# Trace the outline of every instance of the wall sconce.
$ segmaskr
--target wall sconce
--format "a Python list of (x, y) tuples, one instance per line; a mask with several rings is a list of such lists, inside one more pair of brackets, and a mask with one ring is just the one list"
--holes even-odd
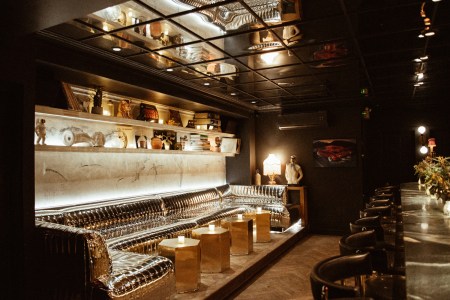
[(279, 158), (273, 154), (269, 154), (269, 156), (264, 160), (263, 164), (264, 170), (263, 174), (269, 176), (269, 184), (271, 185), (275, 185), (276, 183), (275, 179), (275, 175), (281, 175), (281, 162)]
[(425, 145), (424, 134), (426, 132), (426, 128), (423, 126), (421, 126), (417, 129), (420, 135), (420, 142), (421, 146), (419, 150), (421, 154), (426, 154), (428, 153), (428, 149)]

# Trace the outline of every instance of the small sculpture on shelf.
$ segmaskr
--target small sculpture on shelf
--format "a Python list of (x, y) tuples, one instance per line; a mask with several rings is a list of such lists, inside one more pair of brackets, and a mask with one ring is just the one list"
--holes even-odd
[(45, 123), (46, 123), (45, 119), (37, 119), (36, 123), (35, 132), (38, 138), (37, 139), (36, 144), (42, 143), (40, 144), (45, 145), (46, 135), (46, 127)]
[(127, 118), (130, 119), (132, 118), (131, 113), (131, 101), (129, 100), (121, 100), (118, 109), (117, 117)]
[(94, 101), (93, 105), (94, 105), (91, 110), (91, 113), (95, 114), (99, 114), (101, 115), (103, 114), (102, 99), (102, 89), (103, 88), (99, 87), (96, 89), (96, 93), (94, 97), (93, 98)]

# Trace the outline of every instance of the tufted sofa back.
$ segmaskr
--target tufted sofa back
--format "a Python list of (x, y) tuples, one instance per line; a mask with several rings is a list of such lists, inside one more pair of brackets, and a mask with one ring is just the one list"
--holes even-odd
[(166, 210), (166, 216), (167, 220), (173, 222), (182, 219), (194, 218), (199, 215), (206, 214), (210, 212), (217, 211), (221, 205), (221, 197), (215, 188), (210, 188), (208, 189), (174, 194), (162, 195), (161, 198), (164, 203), (164, 206)]
[(36, 220), (62, 224), (75, 227), (98, 231), (107, 239), (159, 226), (166, 225), (165, 216), (166, 212), (163, 201), (159, 197), (154, 196), (150, 197), (144, 197), (137, 199), (130, 200), (114, 201), (108, 204), (101, 204), (95, 203), (84, 205), (79, 205), (67, 208), (63, 208), (58, 210), (45, 210), (36, 212)]

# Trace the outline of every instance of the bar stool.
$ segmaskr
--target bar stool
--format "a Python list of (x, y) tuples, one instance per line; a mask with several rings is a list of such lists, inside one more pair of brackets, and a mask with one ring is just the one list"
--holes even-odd
[(393, 244), (395, 237), (394, 236), (396, 232), (396, 226), (389, 224), (381, 224), (381, 215), (376, 215), (374, 216), (364, 217), (356, 220), (349, 223), (350, 228), (350, 232), (353, 233), (359, 232), (371, 229), (375, 230), (378, 241), (382, 242), (388, 239), (392, 240), (392, 242), (388, 242)]
[(371, 254), (373, 270), (381, 274), (399, 274), (404, 275), (404, 270), (394, 268), (395, 247), (392, 247), (385, 243), (377, 241), (375, 230), (368, 230), (343, 236), (339, 242), (340, 255), (345, 255), (361, 253), (367, 252)]
[[(333, 256), (318, 262), (313, 267), (310, 274), (310, 279), (311, 289), (314, 300), (318, 300), (338, 298), (364, 297), (364, 276), (369, 276), (372, 272), (371, 256), (367, 253), (362, 254), (360, 254), (341, 256)], [(350, 279), (351, 277), (353, 285), (345, 285), (337, 283), (336, 282)]]

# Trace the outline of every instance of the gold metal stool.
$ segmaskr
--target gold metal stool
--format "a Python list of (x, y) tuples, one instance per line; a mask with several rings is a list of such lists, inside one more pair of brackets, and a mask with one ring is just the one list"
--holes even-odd
[(240, 214), (236, 217), (232, 218), (228, 218), (223, 221), (223, 227), (227, 228), (230, 232), (231, 238), (231, 242), (230, 255), (247, 255), (253, 251), (253, 218), (245, 218)]
[(188, 238), (184, 238), (184, 236), (179, 236), (181, 237), (170, 239), (165, 239), (160, 242), (158, 246), (158, 251), (159, 255), (169, 258), (174, 262), (175, 268), (176, 291), (179, 293), (192, 292), (199, 289), (201, 278), (200, 265), (201, 257), (200, 240)]
[(201, 240), (201, 272), (206, 273), (213, 273), (222, 272), (225, 270), (230, 268), (230, 233), (228, 229), (217, 227), (213, 224), (212, 224), (207, 227), (203, 227), (192, 230), (192, 237)]
[(256, 242), (269, 242), (271, 241), (270, 230), (270, 219), (271, 215), (270, 211), (262, 210), (258, 208), (256, 212)]

